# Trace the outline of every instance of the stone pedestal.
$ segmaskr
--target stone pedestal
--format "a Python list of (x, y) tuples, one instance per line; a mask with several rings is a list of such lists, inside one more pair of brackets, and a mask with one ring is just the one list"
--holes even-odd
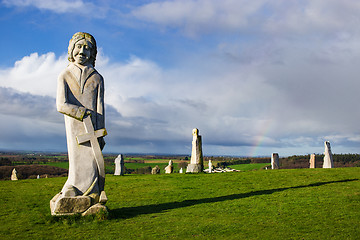
[(199, 164), (188, 164), (186, 172), (189, 173), (199, 173), (203, 171), (203, 165)]
[(279, 157), (278, 153), (273, 153), (271, 157), (271, 163), (272, 169), (279, 169)]
[(310, 157), (310, 168), (316, 168), (316, 161), (315, 154), (311, 154)]

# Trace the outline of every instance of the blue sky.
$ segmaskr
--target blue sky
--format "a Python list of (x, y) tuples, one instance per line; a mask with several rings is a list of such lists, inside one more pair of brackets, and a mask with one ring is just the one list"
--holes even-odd
[(304, 1), (234, 0), (111, 1), (57, 0), (0, 0), (0, 23), (2, 35), (0, 47), (0, 115), (2, 122), (0, 129), (0, 150), (66, 151), (66, 143), (63, 116), (55, 110), (56, 78), (67, 65), (67, 43), (75, 32), (82, 31), (89, 32), (96, 38), (99, 50), (96, 67), (105, 80), (106, 124), (107, 132), (105, 152), (122, 153), (156, 153), (191, 154), (192, 128), (199, 128), (205, 155), (269, 156), (273, 152), (278, 152), (280, 156), (316, 153), (323, 153), (325, 140), (331, 141), (333, 153), (358, 153), (360, 148), (359, 74), (360, 54), (360, 4), (355, 1), (319, 0)]

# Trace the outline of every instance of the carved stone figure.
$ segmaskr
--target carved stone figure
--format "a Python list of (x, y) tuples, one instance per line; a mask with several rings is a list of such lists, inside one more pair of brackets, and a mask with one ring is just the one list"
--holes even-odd
[(279, 157), (278, 153), (273, 153), (271, 157), (271, 163), (272, 169), (279, 169)]
[(169, 160), (169, 165), (165, 167), (165, 173), (168, 174), (174, 173), (173, 172), (173, 167), (174, 169), (173, 165), (173, 161), (171, 160)]
[(316, 158), (314, 153), (310, 155), (310, 168), (316, 168)]
[(154, 168), (152, 168), (151, 174), (160, 174), (160, 169), (157, 164)]
[(124, 159), (122, 154), (119, 154), (117, 158), (115, 160), (115, 170), (114, 175), (124, 175), (125, 169), (124, 163)]
[(17, 173), (16, 169), (14, 168), (12, 171), (11, 180), (16, 181), (14, 180), (18, 180)]
[(325, 141), (324, 143), (325, 147), (324, 156), (323, 168), (333, 168), (333, 158), (331, 150), (330, 143), (329, 141)]
[(194, 128), (192, 132), (193, 136), (192, 147), (192, 151), (190, 163), (187, 167), (186, 173), (187, 172), (194, 173), (198, 173), (203, 171), (203, 161), (202, 144), (202, 140), (200, 135), (199, 134), (199, 130), (196, 128)]
[[(57, 96), (56, 100), (57, 110), (64, 115), (67, 141), (69, 164), (69, 171), (68, 178), (60, 193), (53, 198), (50, 203), (51, 213), (54, 215), (61, 215), (72, 214), (86, 211), (88, 208), (97, 203), (106, 204), (107, 198), (104, 189), (105, 179), (104, 158), (103, 160), (102, 150), (105, 144), (103, 138), (106, 134), (105, 126), (104, 91), (104, 82), (103, 77), (94, 69), (97, 51), (96, 41), (92, 35), (82, 32), (78, 32), (73, 35), (69, 43), (68, 52), (69, 65), (65, 69), (58, 77)], [(101, 209), (105, 208), (98, 206), (91, 208)]]

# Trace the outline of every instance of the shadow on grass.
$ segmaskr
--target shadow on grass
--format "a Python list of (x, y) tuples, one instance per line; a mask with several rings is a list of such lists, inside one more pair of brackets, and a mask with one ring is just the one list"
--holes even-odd
[(168, 210), (196, 205), (198, 204), (220, 202), (230, 200), (240, 199), (260, 195), (266, 195), (291, 189), (295, 189), (320, 186), (333, 183), (340, 183), (356, 181), (360, 179), (346, 179), (348, 180), (331, 181), (314, 183), (310, 184), (291, 187), (272, 189), (265, 190), (253, 191), (247, 193), (233, 194), (224, 196), (209, 198), (196, 199), (190, 200), (186, 200), (179, 202), (171, 202), (167, 203), (155, 204), (133, 207), (127, 207), (123, 208), (111, 209), (109, 215), (110, 219), (131, 218), (140, 215), (146, 214), (159, 213)]

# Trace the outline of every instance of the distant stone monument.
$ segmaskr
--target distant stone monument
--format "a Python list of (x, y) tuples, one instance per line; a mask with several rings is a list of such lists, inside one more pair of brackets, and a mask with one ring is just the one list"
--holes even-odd
[(168, 174), (174, 173), (173, 172), (173, 167), (174, 169), (173, 165), (173, 161), (171, 160), (169, 160), (169, 165), (165, 167), (165, 173)]
[(325, 147), (324, 156), (323, 168), (333, 168), (333, 158), (331, 150), (330, 143), (329, 141), (325, 141), (324, 143)]
[(271, 157), (271, 163), (272, 169), (279, 169), (279, 157), (278, 153), (273, 153)]
[(101, 211), (107, 211), (104, 204), (108, 201), (104, 190), (105, 178), (105, 171), (102, 150), (105, 144), (103, 137), (107, 134), (105, 129), (104, 94), (104, 82), (103, 77), (94, 69), (97, 50), (96, 41), (92, 35), (82, 32), (78, 32), (73, 35), (69, 43), (68, 52), (68, 56), (69, 64), (63, 72), (58, 76), (57, 96), (56, 100), (57, 110), (64, 115), (67, 141), (69, 164), (69, 169), (68, 178), (60, 193), (54, 196), (50, 203), (51, 215), (70, 215), (80, 213), (83, 215), (93, 214)]
[(15, 168), (12, 170), (11, 180), (13, 181), (18, 180), (17, 172)]
[(160, 174), (160, 169), (157, 164), (154, 168), (152, 168), (151, 174)]
[(180, 168), (179, 173), (183, 173), (183, 168)]
[(115, 162), (115, 170), (114, 175), (124, 175), (125, 169), (124, 163), (124, 159), (122, 154), (119, 154), (117, 158), (116, 158), (114, 162)]
[(316, 168), (316, 157), (314, 153), (310, 155), (310, 168)]
[(213, 165), (212, 167), (212, 162), (210, 159), (208, 163), (209, 171), (208, 169), (209, 173), (212, 173)]
[(203, 171), (203, 161), (202, 144), (202, 140), (200, 135), (199, 134), (199, 130), (196, 128), (194, 128), (192, 132), (193, 137), (192, 146), (192, 152), (191, 157), (190, 164), (188, 164), (186, 172), (193, 173), (198, 173)]

